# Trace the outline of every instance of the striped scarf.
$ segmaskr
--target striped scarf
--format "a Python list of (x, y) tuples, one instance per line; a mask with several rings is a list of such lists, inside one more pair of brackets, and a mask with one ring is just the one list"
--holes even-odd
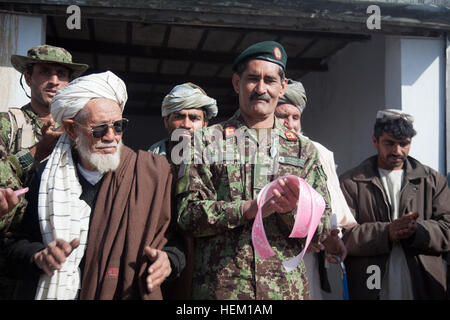
[(84, 201), (79, 199), (82, 189), (77, 177), (76, 170), (71, 151), (71, 141), (67, 135), (63, 133), (49, 158), (41, 179), (38, 202), (38, 212), (40, 228), (44, 244), (46, 245), (58, 238), (69, 242), (75, 238), (80, 238), (80, 244), (67, 258), (60, 271), (56, 270), (50, 278), (45, 273), (40, 276), (35, 299), (40, 300), (67, 300), (76, 298), (80, 284), (80, 275), (79, 264), (84, 254), (86, 246), (91, 208)]

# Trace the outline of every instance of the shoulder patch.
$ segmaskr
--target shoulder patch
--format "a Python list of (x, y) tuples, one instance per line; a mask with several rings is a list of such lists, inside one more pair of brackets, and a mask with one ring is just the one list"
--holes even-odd
[(290, 140), (298, 140), (298, 136), (296, 134), (289, 130), (286, 130), (285, 133), (286, 138)]
[(231, 126), (228, 127), (227, 126), (224, 130), (225, 132), (225, 136), (226, 138), (234, 135), (235, 131), (235, 128)]

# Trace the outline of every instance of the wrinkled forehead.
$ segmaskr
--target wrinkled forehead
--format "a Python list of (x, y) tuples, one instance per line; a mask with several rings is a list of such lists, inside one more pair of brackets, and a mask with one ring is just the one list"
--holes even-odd
[(94, 98), (89, 100), (83, 108), (81, 113), (83, 113), (85, 118), (89, 122), (93, 122), (117, 120), (122, 117), (122, 111), (119, 104), (115, 101), (110, 99), (104, 98)]
[(280, 66), (274, 63), (265, 60), (255, 59), (250, 59), (247, 63), (244, 73), (246, 73), (249, 75), (258, 75), (263, 74), (268, 76), (272, 76), (278, 79), (280, 79), (279, 74)]
[(300, 115), (300, 110), (294, 105), (286, 103), (281, 103), (276, 106), (275, 113), (280, 114), (286, 115), (287, 116), (292, 115), (292, 116), (296, 115)]
[(402, 139), (398, 139), (391, 135), (385, 132), (383, 132), (382, 135), (380, 135), (379, 141), (382, 142), (380, 141), (395, 143), (395, 144), (410, 143), (412, 139), (409, 137), (404, 138)]
[(187, 108), (185, 109), (179, 110), (172, 113), (170, 114), (176, 115), (180, 115), (189, 116), (194, 115), (199, 116), (203, 116), (203, 112), (204, 112), (202, 108)]

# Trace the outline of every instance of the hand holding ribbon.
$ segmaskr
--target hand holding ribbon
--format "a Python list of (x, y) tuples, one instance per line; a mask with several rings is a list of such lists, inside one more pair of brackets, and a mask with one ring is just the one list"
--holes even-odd
[[(297, 176), (290, 175), (278, 180), (272, 182), (264, 187), (259, 194), (257, 198), (257, 202), (258, 210), (252, 228), (252, 240), (255, 250), (260, 258), (267, 258), (275, 254), (268, 241), (264, 229), (262, 218), (262, 207), (268, 202), (275, 201), (279, 201), (279, 210), (283, 210), (288, 207), (288, 203), (292, 203), (288, 197), (297, 196), (297, 211), (294, 226), (289, 238), (302, 238), (307, 237), (305, 246), (301, 253), (292, 259), (284, 262), (283, 265), (288, 272), (292, 271), (297, 267), (304, 255), (313, 237), (323, 213), (325, 209), (325, 202), (322, 196), (305, 181)], [(287, 195), (287, 202), (280, 202), (280, 194), (286, 192), (286, 185), (292, 185), (296, 186), (290, 189), (293, 195)]]

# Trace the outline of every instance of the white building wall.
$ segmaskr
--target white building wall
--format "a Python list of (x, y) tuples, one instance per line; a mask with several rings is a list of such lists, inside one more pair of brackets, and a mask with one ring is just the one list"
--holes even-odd
[(357, 165), (375, 152), (371, 142), (371, 138), (376, 111), (385, 105), (385, 79), (384, 75), (385, 61), (385, 41), (383, 36), (374, 36), (372, 41), (350, 44), (332, 57), (328, 63), (329, 72), (314, 72), (307, 75), (301, 80), (305, 87), (308, 99), (307, 106), (302, 116), (302, 122), (304, 134), (321, 143), (334, 152), (339, 174)]
[(401, 39), (401, 93), (402, 99), (401, 110), (414, 116), (414, 124), (417, 134), (413, 139), (410, 155), (446, 176), (445, 127), (445, 39), (412, 39)]
[[(13, 106), (19, 107), (29, 102), (29, 98), (25, 94), (19, 83), (20, 77), (20, 73), (15, 70), (10, 63), (10, 55), (15, 54), (26, 55), (29, 48), (45, 43), (45, 18), (38, 16), (21, 16), (17, 15), (0, 13), (0, 41), (0, 91), (2, 94), (2, 99), (0, 99), (0, 111), (4, 111)], [(24, 86), (28, 91), (29, 89), (23, 79)]]
[[(304, 134), (321, 143), (334, 152), (335, 161), (338, 166), (337, 171), (341, 174), (375, 153), (371, 139), (376, 111), (385, 105), (385, 36), (374, 36), (371, 41), (359, 43), (352, 43), (333, 56), (328, 63), (329, 71), (310, 73), (301, 80), (305, 87), (308, 99), (307, 106), (302, 116), (302, 122)], [(332, 290), (331, 294), (322, 292), (324, 299), (342, 299), (341, 270), (335, 265), (330, 265), (328, 271), (329, 279)]]
[[(372, 145), (371, 138), (377, 110), (387, 107), (400, 109), (413, 115), (415, 119), (414, 125), (418, 133), (413, 140), (410, 154), (422, 162), (445, 174), (445, 43), (444, 39), (424, 39), (381, 36), (373, 36), (371, 41), (349, 44), (328, 61), (329, 71), (310, 73), (300, 80), (304, 84), (308, 99), (307, 106), (302, 117), (303, 132), (314, 140), (318, 141), (334, 152), (338, 175), (357, 165), (376, 152)], [(323, 293), (325, 299), (342, 299), (341, 273), (337, 266), (331, 265), (329, 269), (329, 276), (332, 288), (332, 294)]]

